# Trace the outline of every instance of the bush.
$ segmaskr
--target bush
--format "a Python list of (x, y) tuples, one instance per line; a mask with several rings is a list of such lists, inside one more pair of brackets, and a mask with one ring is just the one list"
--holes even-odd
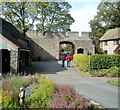
[(53, 97), (50, 103), (52, 109), (53, 108), (81, 108), (83, 109), (88, 107), (88, 101), (81, 96), (77, 93), (76, 92), (72, 87), (65, 85), (55, 85), (55, 90), (53, 96)]
[(96, 54), (91, 56), (90, 65), (91, 69), (109, 69), (109, 68), (114, 66), (119, 67), (120, 67), (120, 62), (119, 64), (120, 60), (120, 55), (110, 55), (100, 54)]
[(103, 69), (104, 70), (91, 70), (90, 73), (92, 76), (99, 77), (106, 76), (107, 74), (107, 70)]
[(112, 67), (108, 69), (108, 75), (112, 77), (116, 77), (120, 76), (120, 67)]
[(36, 87), (38, 88), (33, 88), (33, 92), (30, 96), (26, 97), (26, 103), (28, 108), (49, 108), (48, 101), (49, 103), (49, 101), (52, 97), (54, 85), (52, 82), (46, 79), (40, 79), (37, 81), (41, 84)]
[(81, 71), (86, 71), (84, 72), (88, 71), (89, 61), (89, 56), (85, 54), (74, 54), (73, 58), (73, 62), (78, 66), (79, 66), (79, 67)]
[(2, 101), (1, 99), (2, 107), (3, 108), (9, 108), (7, 109), (12, 108), (20, 108), (19, 103), (18, 96), (20, 87), (25, 87), (32, 83), (36, 82), (36, 78), (29, 76), (20, 78), (22, 77), (14, 75), (12, 76), (8, 76), (4, 79), (2, 81), (2, 86), (0, 94)]
[(19, 76), (10, 76), (5, 79), (3, 79), (2, 86), (3, 90), (5, 90), (12, 91), (14, 95), (14, 97), (17, 97), (18, 96), (20, 87), (25, 87), (34, 82), (36, 82), (36, 78), (34, 81), (34, 78), (30, 77), (22, 78)]
[(112, 77), (117, 77), (118, 75), (118, 71), (117, 70), (114, 70), (110, 71), (109, 75)]
[(2, 101), (1, 99), (2, 108), (8, 108), (6, 109), (11, 108), (13, 108), (11, 109), (16, 108), (20, 108), (18, 100), (14, 97), (14, 95), (12, 91), (6, 91), (8, 90), (4, 91), (1, 91), (0, 94)]

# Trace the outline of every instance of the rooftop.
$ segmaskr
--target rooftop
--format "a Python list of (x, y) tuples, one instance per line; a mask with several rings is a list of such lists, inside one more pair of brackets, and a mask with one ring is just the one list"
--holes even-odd
[(110, 29), (99, 39), (102, 41), (107, 40), (111, 40), (120, 39), (120, 28), (116, 28), (114, 29)]
[(21, 48), (28, 49), (27, 47), (23, 45), (14, 38), (19, 38), (25, 40), (26, 40), (28, 39), (24, 37), (12, 24), (1, 18), (0, 19), (0, 34), (6, 38), (10, 41), (17, 45), (17, 46)]

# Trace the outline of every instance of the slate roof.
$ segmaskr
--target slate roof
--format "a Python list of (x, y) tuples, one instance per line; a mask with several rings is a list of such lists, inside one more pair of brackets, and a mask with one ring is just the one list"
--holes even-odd
[(110, 29), (99, 39), (102, 41), (107, 40), (111, 40), (120, 39), (120, 28), (116, 28), (114, 29)]
[(0, 19), (0, 34), (1, 34), (10, 41), (12, 42), (19, 47), (24, 49), (28, 49), (28, 47), (27, 47), (24, 45), (23, 45), (14, 38), (14, 37), (22, 39), (27, 41), (27, 38), (24, 37), (12, 24), (1, 18)]

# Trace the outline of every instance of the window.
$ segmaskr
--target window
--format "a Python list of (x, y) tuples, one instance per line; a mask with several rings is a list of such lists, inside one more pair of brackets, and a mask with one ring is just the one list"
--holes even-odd
[(104, 46), (107, 46), (108, 44), (108, 42), (106, 40), (104, 43)]
[(113, 45), (118, 45), (119, 44), (119, 40), (115, 40), (114, 42), (113, 40)]
[(105, 49), (104, 54), (108, 54), (107, 49), (106, 51)]

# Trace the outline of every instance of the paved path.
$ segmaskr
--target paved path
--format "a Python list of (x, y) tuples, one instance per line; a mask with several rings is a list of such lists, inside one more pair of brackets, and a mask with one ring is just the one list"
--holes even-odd
[[(50, 80), (55, 82), (57, 83), (64, 84), (68, 84), (74, 86), (77, 92), (78, 92), (84, 96), (85, 96), (93, 100), (106, 108), (118, 108), (118, 88), (120, 91), (120, 87), (106, 83), (106, 81), (110, 79), (115, 79), (113, 78), (105, 78), (87, 77), (83, 76), (79, 73), (71, 66), (70, 68), (62, 67), (61, 66), (61, 61), (57, 62), (53, 61), (55, 62), (35, 62), (31, 65), (33, 66), (32, 72), (34, 73), (38, 72), (39, 73), (43, 73), (48, 74)], [(120, 94), (119, 97), (120, 99)]]

